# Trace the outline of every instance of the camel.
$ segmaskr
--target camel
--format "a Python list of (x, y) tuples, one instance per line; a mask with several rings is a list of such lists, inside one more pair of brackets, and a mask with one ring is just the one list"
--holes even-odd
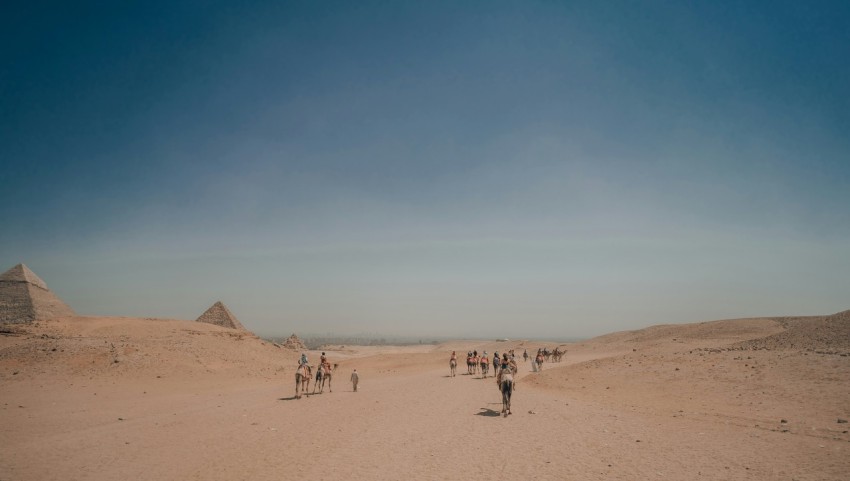
[(456, 358), (451, 358), (450, 363), (451, 377), (455, 377), (456, 375), (457, 362)]
[(563, 356), (566, 352), (566, 350), (562, 351), (557, 347), (556, 347), (552, 354), (552, 362), (561, 362)]
[(467, 361), (468, 375), (472, 375), (474, 372), (473, 358), (471, 355), (467, 357)]
[(301, 364), (297, 369), (295, 374), (296, 388), (295, 398), (298, 399), (302, 398), (302, 393), (306, 393), (309, 388), (309, 384), (311, 377), (311, 370), (310, 366), (306, 364)]
[(484, 378), (486, 378), (488, 374), (489, 368), (489, 361), (486, 357), (482, 357), (480, 361), (480, 367), (483, 379)]
[(502, 408), (501, 412), (505, 418), (511, 413), (511, 396), (514, 389), (513, 370), (508, 368), (502, 369), (497, 377), (497, 381), (502, 397)]
[(320, 395), (323, 391), (325, 381), (327, 381), (329, 388), (329, 392), (332, 392), (332, 387), (331, 383), (332, 379), (332, 372), (337, 368), (338, 364), (336, 362), (331, 369), (327, 364), (320, 365), (317, 371), (316, 380), (314, 386), (313, 392), (314, 394), (316, 389), (318, 386)]
[(542, 370), (542, 368), (544, 360), (544, 354), (540, 353), (538, 353), (536, 357), (535, 362), (537, 365), (537, 369), (538, 371)]

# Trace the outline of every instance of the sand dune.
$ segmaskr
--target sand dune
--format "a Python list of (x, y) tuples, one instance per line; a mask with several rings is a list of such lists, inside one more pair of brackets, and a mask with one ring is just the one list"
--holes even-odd
[[(449, 378), (448, 355), (452, 350), (534, 350), (555, 344), (530, 341), (456, 341), (435, 346), (368, 347), (325, 346), (331, 361), (339, 364), (331, 391), (293, 400), (297, 352), (281, 348), (245, 332), (197, 322), (154, 319), (73, 317), (3, 327), (0, 339), (0, 480), (222, 479), (362, 479), (366, 480), (491, 478), (554, 479), (756, 479), (841, 480), (850, 472), (850, 437), (845, 419), (850, 418), (850, 310), (829, 317), (745, 319), (662, 326), (612, 334), (570, 345), (562, 363), (547, 363), (539, 374), (521, 362), (513, 415), (503, 419), (494, 380), (461, 374)], [(355, 367), (361, 375), (361, 392), (353, 393), (347, 379)], [(314, 363), (320, 353), (308, 352)]]

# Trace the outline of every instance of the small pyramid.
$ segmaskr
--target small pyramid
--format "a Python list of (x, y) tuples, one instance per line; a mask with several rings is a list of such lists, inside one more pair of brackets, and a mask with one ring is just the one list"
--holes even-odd
[(36, 320), (75, 315), (74, 311), (51, 291), (47, 287), (46, 283), (33, 272), (25, 264), (18, 264), (0, 275), (0, 322), (19, 323), (27, 323)]
[(200, 316), (196, 321), (208, 323), (233, 329), (245, 330), (241, 323), (225, 305), (220, 301), (218, 301)]
[(300, 350), (307, 350), (307, 347), (299, 337), (293, 333), (293, 334), (283, 342), (282, 346), (289, 349)]

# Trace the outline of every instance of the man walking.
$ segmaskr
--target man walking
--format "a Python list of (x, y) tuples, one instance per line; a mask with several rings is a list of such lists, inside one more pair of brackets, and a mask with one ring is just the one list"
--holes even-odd
[(359, 376), (356, 369), (354, 369), (351, 375), (350, 381), (352, 382), (354, 392), (357, 392), (358, 384), (359, 380)]

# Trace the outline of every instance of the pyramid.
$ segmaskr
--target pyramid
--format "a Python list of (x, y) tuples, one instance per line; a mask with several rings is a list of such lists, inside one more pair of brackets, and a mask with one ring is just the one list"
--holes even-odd
[(200, 316), (196, 321), (199, 322), (203, 322), (233, 329), (245, 330), (244, 328), (237, 318), (233, 314), (222, 302), (218, 301)]
[(48, 288), (45, 282), (41, 279), (24, 264), (18, 264), (0, 275), (0, 322), (15, 323), (27, 323), (36, 320), (75, 315), (74, 311), (53, 293)]
[(283, 342), (283, 347), (290, 349), (299, 350), (307, 350), (306, 346), (300, 338), (293, 333), (292, 335)]

